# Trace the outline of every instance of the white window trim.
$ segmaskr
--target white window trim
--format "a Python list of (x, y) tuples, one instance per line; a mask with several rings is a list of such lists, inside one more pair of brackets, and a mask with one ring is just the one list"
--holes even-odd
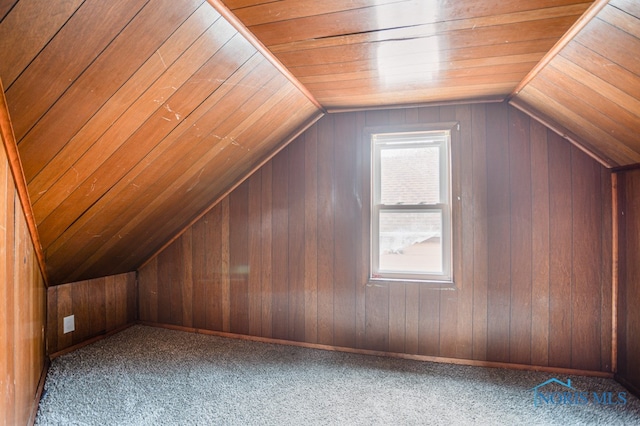
[[(440, 124), (421, 128), (393, 130), (389, 129), (371, 129), (367, 132), (370, 145), (371, 159), (371, 196), (370, 229), (370, 269), (369, 280), (374, 281), (399, 281), (422, 282), (438, 284), (453, 284), (453, 257), (452, 242), (453, 238), (452, 223), (452, 185), (451, 162), (451, 130), (458, 123), (440, 123)], [(443, 274), (427, 274), (423, 273), (380, 271), (378, 266), (379, 258), (379, 219), (381, 211), (441, 211), (443, 220), (441, 233), (443, 270)], [(382, 205), (379, 200), (380, 194), (380, 153), (382, 149), (388, 149), (389, 144), (393, 143), (395, 147), (400, 148), (409, 144), (402, 144), (401, 139), (404, 135), (414, 135), (421, 134), (426, 135), (424, 143), (411, 142), (411, 146), (439, 145), (440, 149), (440, 190), (441, 198), (440, 202), (435, 204), (404, 205)], [(392, 136), (399, 136), (398, 141), (393, 141)], [(435, 136), (430, 139), (429, 134)]]

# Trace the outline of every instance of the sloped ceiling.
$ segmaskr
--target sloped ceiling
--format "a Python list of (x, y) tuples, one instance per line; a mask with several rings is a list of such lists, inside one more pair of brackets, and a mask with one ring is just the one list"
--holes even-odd
[(53, 284), (134, 270), (172, 237), (293, 135), (323, 113), (204, 0), (53, 1), (49, 2), (23, 0), (10, 7), (0, 26), (0, 71), (46, 264), (49, 280)]
[(562, 48), (519, 92), (511, 101), (513, 105), (543, 120), (560, 133), (575, 141), (607, 167), (616, 167), (640, 163), (640, 3), (636, 0), (612, 0), (598, 9), (598, 13), (573, 37)]
[[(251, 172), (327, 111), (461, 101), (500, 101), (510, 97), (512, 104), (555, 122), (556, 128), (569, 129), (582, 104), (567, 105), (573, 116), (546, 109), (535, 97), (549, 80), (570, 92), (567, 78), (555, 78), (574, 57), (563, 50), (550, 75), (535, 69), (563, 36), (594, 2), (577, 0), (508, 1), (502, 0), (208, 0), (50, 0), (0, 0), (0, 71), (51, 285), (135, 270)], [(614, 165), (638, 161), (635, 156), (613, 157), (595, 137), (584, 146)], [(604, 58), (598, 69), (611, 69), (608, 45), (592, 35), (596, 47), (588, 45), (581, 31), (580, 46), (596, 51)], [(638, 9), (635, 0), (612, 0), (613, 7), (633, 18), (639, 16), (624, 8)], [(637, 51), (637, 34), (621, 26), (620, 39)], [(637, 126), (637, 106), (613, 101), (628, 112), (626, 120)], [(635, 71), (617, 62), (631, 84), (637, 84)], [(599, 77), (627, 94), (629, 89), (606, 79)], [(619, 148), (623, 151), (632, 144), (625, 140)]]

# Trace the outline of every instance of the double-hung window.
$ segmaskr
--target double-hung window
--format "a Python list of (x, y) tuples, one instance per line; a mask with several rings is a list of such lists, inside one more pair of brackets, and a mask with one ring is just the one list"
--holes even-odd
[(425, 281), (444, 283), (452, 283), (452, 256), (450, 158), (450, 129), (391, 133), (371, 133), (372, 168), (371, 243), (371, 279)]

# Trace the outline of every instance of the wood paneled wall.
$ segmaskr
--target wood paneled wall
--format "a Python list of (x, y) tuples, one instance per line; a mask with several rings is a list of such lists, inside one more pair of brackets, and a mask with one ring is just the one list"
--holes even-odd
[(0, 425), (27, 425), (37, 406), (36, 393), (40, 379), (45, 367), (45, 287), (32, 242), (3, 144), (0, 142)]
[[(501, 103), (331, 114), (323, 118), (213, 208), (203, 218), (139, 271), (140, 320), (320, 344), (415, 354), (611, 372), (611, 175), (607, 170), (565, 140), (517, 110)], [(455, 290), (435, 289), (427, 284), (405, 283), (371, 283), (367, 282), (368, 167), (362, 133), (365, 126), (445, 122), (458, 121), (461, 129), (452, 135), (454, 189), (456, 232)]]
[[(91, 338), (102, 335), (134, 322), (137, 316), (136, 274), (132, 273), (123, 274), (49, 287), (47, 295), (48, 315), (48, 324), (47, 341), (49, 354), (53, 354), (64, 349), (83, 342)], [(75, 315), (75, 331), (63, 334), (63, 318), (70, 315)]]
[(618, 311), (618, 379), (637, 393), (640, 394), (640, 331), (640, 311), (637, 306), (640, 299), (640, 170), (635, 170), (618, 174), (619, 216), (619, 288)]

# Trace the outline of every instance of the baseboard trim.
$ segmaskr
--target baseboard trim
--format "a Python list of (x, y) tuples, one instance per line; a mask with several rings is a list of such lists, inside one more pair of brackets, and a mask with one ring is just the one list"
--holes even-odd
[(51, 360), (52, 360), (60, 356), (74, 351), (80, 348), (96, 342), (112, 335), (120, 332), (136, 324), (137, 323), (133, 322), (98, 335), (88, 339), (84, 341), (61, 350), (49, 355)]
[(259, 342), (302, 347), (307, 348), (342, 352), (366, 355), (388, 357), (431, 362), (453, 364), (482, 367), (543, 372), (554, 374), (588, 376), (592, 377), (613, 378), (613, 373), (599, 371), (521, 364), (463, 359), (411, 354), (361, 349), (285, 340), (209, 330), (175, 325), (143, 321), (138, 321), (138, 324), (154, 327), (229, 338)]
[(44, 389), (45, 382), (50, 364), (49, 358), (45, 356), (44, 364), (41, 372), (34, 399), (32, 403), (31, 411), (29, 416), (28, 425), (33, 426), (35, 422), (40, 400)]

